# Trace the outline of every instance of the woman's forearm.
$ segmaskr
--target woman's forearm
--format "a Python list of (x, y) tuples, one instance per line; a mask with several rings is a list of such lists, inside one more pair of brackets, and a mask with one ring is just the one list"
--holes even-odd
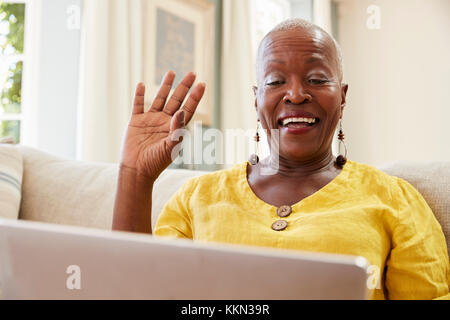
[(144, 176), (137, 174), (135, 170), (130, 168), (121, 167), (119, 171), (117, 190), (116, 194), (112, 227), (113, 230), (145, 233), (152, 234), (151, 223), (152, 189), (153, 187), (154, 181)]

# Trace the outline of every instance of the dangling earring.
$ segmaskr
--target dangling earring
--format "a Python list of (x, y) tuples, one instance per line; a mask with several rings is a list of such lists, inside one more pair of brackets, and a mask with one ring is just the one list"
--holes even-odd
[(259, 145), (260, 137), (259, 133), (260, 125), (260, 121), (258, 118), (257, 124), (256, 133), (254, 137), (255, 145), (255, 153), (253, 154), (249, 157), (249, 161), (251, 165), (256, 165), (258, 162), (259, 164), (259, 155), (258, 157), (259, 151)]
[[(337, 158), (336, 157), (336, 162), (337, 166), (341, 167), (341, 168), (346, 164), (347, 160), (347, 149), (344, 140), (344, 134), (342, 128), (342, 118), (340, 121), (340, 129), (338, 135), (339, 143), (338, 152), (339, 154)], [(345, 152), (343, 156), (341, 153), (341, 145), (345, 146), (344, 147)]]

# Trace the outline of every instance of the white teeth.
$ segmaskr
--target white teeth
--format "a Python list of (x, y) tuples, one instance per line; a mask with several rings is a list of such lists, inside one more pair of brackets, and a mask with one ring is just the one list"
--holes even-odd
[(283, 120), (282, 123), (283, 126), (289, 124), (287, 123), (298, 122), (315, 123), (316, 121), (316, 119), (314, 118), (287, 118)]

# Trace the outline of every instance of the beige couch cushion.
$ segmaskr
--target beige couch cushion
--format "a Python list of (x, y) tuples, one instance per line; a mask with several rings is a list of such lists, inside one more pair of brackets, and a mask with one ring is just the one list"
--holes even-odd
[(383, 171), (391, 175), (399, 177), (411, 183), (422, 195), (434, 213), (442, 228), (447, 242), (447, 246), (450, 255), (450, 162), (435, 162), (423, 163), (399, 161), (378, 167)]
[(22, 156), (19, 150), (16, 146), (4, 144), (0, 144), (0, 218), (17, 219), (19, 214), (19, 210), (21, 201), (21, 191), (23, 164), (22, 163)]
[(110, 228), (112, 219), (112, 212), (117, 172), (117, 165), (85, 163), (61, 158), (31, 148), (20, 146), (24, 161), (22, 206), (19, 219), (30, 220), (61, 224), (98, 228), (105, 229)]
[[(20, 146), (24, 161), (23, 192), (22, 207), (20, 213), (20, 219), (104, 229), (111, 229), (118, 169), (117, 164), (96, 163), (84, 162), (65, 159), (31, 148)], [(153, 204), (153, 226), (164, 205), (178, 188), (189, 178), (204, 173), (185, 170), (168, 169), (155, 182), (152, 200)]]

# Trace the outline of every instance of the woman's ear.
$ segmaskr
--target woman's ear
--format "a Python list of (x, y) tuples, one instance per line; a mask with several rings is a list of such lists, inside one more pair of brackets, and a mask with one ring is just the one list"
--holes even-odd
[(257, 108), (257, 95), (258, 87), (256, 86), (252, 86), (253, 92), (254, 92), (255, 100), (255, 108)]
[(348, 89), (348, 84), (343, 84), (341, 90), (341, 115), (340, 119), (342, 119), (343, 111), (344, 108), (346, 104), (346, 96)]

